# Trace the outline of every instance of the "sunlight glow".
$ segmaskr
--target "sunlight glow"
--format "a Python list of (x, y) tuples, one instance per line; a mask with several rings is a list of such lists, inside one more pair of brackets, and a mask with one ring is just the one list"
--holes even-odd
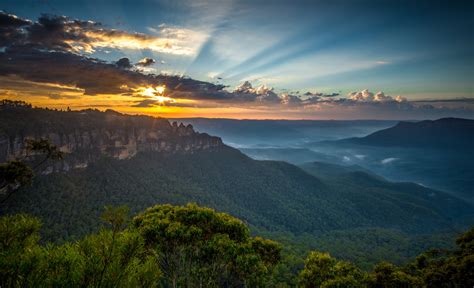
[(165, 91), (166, 87), (163, 85), (159, 86), (152, 87), (154, 86), (140, 87), (134, 90), (137, 95), (138, 95), (147, 97), (157, 101), (161, 104), (168, 103), (172, 103), (176, 101), (173, 98), (167, 97), (163, 95)]

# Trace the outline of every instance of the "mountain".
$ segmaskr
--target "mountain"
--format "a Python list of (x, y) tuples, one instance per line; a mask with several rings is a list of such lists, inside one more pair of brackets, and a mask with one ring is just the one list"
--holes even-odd
[(238, 149), (248, 156), (256, 160), (272, 160), (283, 161), (294, 164), (302, 164), (314, 160), (333, 162), (339, 160), (335, 157), (322, 153), (303, 148), (240, 148)]
[[(29, 213), (40, 217), (44, 223), (44, 240), (57, 241), (78, 237), (97, 230), (99, 226), (99, 216), (105, 205), (128, 205), (134, 213), (159, 203), (183, 204), (193, 202), (235, 215), (249, 224), (254, 233), (316, 238), (334, 231), (375, 228), (392, 230), (405, 235), (419, 235), (452, 231), (472, 223), (472, 206), (447, 194), (410, 183), (394, 183), (379, 179), (362, 171), (355, 171), (351, 177), (328, 178), (321, 174), (283, 162), (253, 160), (237, 150), (223, 144), (219, 138), (195, 132), (189, 126), (170, 124), (167, 120), (140, 116), (129, 116), (110, 111), (104, 112), (94, 111), (68, 112), (22, 107), (5, 107), (0, 114), (0, 123), (10, 123), (2, 130), (7, 159), (19, 151), (21, 139), (28, 137), (48, 137), (67, 153), (62, 165), (57, 164), (45, 174), (37, 176), (31, 187), (25, 187), (15, 193), (1, 209), (2, 213)], [(317, 170), (325, 169), (329, 175), (334, 168), (324, 168), (321, 164)], [(13, 130), (10, 125), (18, 125)], [(354, 253), (347, 248), (346, 253)]]
[[(381, 130), (360, 138), (351, 138), (334, 141), (327, 141), (309, 144), (306, 148), (328, 155), (328, 159), (339, 158), (339, 161), (329, 161), (336, 164), (356, 164), (366, 168), (393, 181), (415, 182), (428, 187), (448, 192), (455, 196), (474, 203), (474, 151), (474, 120), (451, 118), (444, 118), (435, 121), (401, 122), (390, 128)], [(307, 160), (328, 161), (320, 158), (312, 158)]]
[(362, 167), (358, 165), (338, 165), (333, 163), (329, 163), (317, 161), (312, 161), (314, 162), (309, 162), (299, 165), (302, 169), (315, 176), (319, 178), (326, 179), (337, 179), (344, 176), (358, 174), (358, 172), (362, 172), (366, 174), (366, 177), (373, 177), (375, 181), (379, 181), (383, 178)]
[(79, 111), (59, 111), (47, 109), (34, 109), (29, 105), (23, 102), (2, 101), (0, 105), (0, 163), (21, 155), (24, 151), (25, 140), (29, 138), (47, 138), (61, 150), (67, 154), (65, 161), (58, 163), (53, 169), (66, 170), (77, 167), (85, 167), (91, 162), (103, 156), (108, 156), (120, 159), (128, 159), (141, 152), (159, 152), (174, 153), (179, 152), (192, 153), (199, 150), (215, 149), (223, 145), (221, 139), (204, 133), (195, 132), (192, 125), (179, 124), (175, 121), (171, 124), (167, 119), (144, 116), (130, 116), (121, 114), (111, 110), (103, 112), (91, 109)]
[(247, 120), (225, 119), (190, 118), (172, 120), (188, 124), (192, 124), (197, 131), (204, 132), (221, 137), (225, 143), (236, 148), (282, 148), (295, 147), (312, 142), (328, 140), (335, 140), (339, 139), (366, 135), (375, 131), (393, 126), (398, 122), (386, 120), (295, 120)]
[(400, 122), (395, 126), (375, 132), (367, 136), (360, 138), (352, 138), (339, 141), (343, 143), (378, 146), (390, 146), (420, 148), (451, 149), (472, 149), (474, 146), (474, 120), (455, 118), (444, 118), (433, 121), (429, 120), (417, 122)]

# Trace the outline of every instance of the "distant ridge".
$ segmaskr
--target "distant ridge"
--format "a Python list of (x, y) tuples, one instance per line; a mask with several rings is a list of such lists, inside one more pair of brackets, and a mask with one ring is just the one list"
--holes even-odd
[(336, 142), (342, 143), (368, 145), (375, 146), (391, 146), (421, 148), (437, 148), (441, 149), (448, 148), (470, 148), (474, 147), (474, 120), (458, 118), (442, 118), (437, 120), (428, 120), (417, 122), (400, 122), (395, 126), (375, 132), (367, 136), (359, 138), (350, 138), (341, 140)]

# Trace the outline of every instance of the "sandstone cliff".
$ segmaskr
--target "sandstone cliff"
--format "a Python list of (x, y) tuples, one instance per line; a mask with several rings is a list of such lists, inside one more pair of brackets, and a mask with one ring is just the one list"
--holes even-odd
[(220, 138), (211, 136), (207, 134), (195, 132), (191, 125), (184, 126), (175, 122), (171, 124), (167, 119), (144, 116), (133, 116), (121, 114), (111, 110), (101, 112), (97, 110), (69, 111), (58, 111), (46, 109), (32, 108), (28, 105), (20, 103), (2, 102), (0, 106), (0, 163), (22, 155), (26, 138), (47, 138), (64, 152), (66, 156), (63, 162), (50, 169), (67, 169), (85, 167), (91, 162), (103, 156), (125, 159), (130, 158), (140, 152), (185, 153), (192, 153), (196, 151), (217, 149), (224, 145)]

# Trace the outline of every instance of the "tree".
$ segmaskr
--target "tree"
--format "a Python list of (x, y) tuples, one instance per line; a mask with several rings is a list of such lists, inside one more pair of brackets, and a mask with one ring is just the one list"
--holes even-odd
[(327, 253), (312, 251), (308, 256), (305, 262), (305, 265), (299, 276), (300, 280), (300, 286), (309, 288), (322, 287), (366, 287), (366, 275), (359, 269), (350, 263), (349, 262), (339, 261), (331, 256)]
[(432, 250), (428, 251), (417, 257), (415, 263), (411, 265), (414, 274), (422, 278), (426, 286), (431, 287), (474, 287), (474, 228), (471, 229), (458, 237), (456, 241), (458, 247), (455, 251)]
[(0, 164), (0, 194), (6, 195), (0, 200), (0, 204), (5, 203), (15, 191), (22, 186), (31, 184), (33, 178), (35, 173), (39, 173), (42, 166), (45, 163), (49, 160), (60, 160), (63, 158), (63, 154), (56, 146), (46, 139), (27, 139), (25, 142), (25, 148), (22, 154), (16, 159)]
[(381, 262), (374, 267), (373, 271), (370, 276), (370, 287), (378, 288), (413, 287), (421, 287), (423, 283), (422, 279), (419, 278), (404, 271), (400, 268), (390, 263), (386, 262)]
[(148, 209), (143, 213), (134, 218), (133, 225), (139, 230), (145, 241), (146, 245), (156, 253), (167, 284), (173, 287), (183, 286), (188, 287), (222, 287), (247, 286), (256, 287), (263, 286), (265, 281), (280, 258), (281, 247), (275, 242), (259, 238), (251, 238), (247, 227), (239, 220), (227, 214), (216, 212), (212, 209), (199, 207), (193, 203), (185, 206), (158, 205)]
[(0, 217), (0, 287), (19, 287), (25, 284), (24, 276), (34, 269), (37, 265), (39, 248), (37, 244), (39, 237), (39, 231), (41, 224), (38, 219), (22, 214)]
[(130, 229), (123, 230), (123, 219), (125, 208), (121, 207), (115, 208), (109, 207), (104, 214), (104, 218), (109, 220), (115, 230), (103, 229), (97, 234), (89, 235), (80, 241), (66, 243), (62, 245), (49, 244), (45, 246), (38, 245), (40, 224), (39, 220), (30, 216), (23, 215), (5, 216), (0, 218), (0, 287), (157, 287), (161, 276), (158, 263), (155, 256), (145, 249), (143, 238), (136, 230)]

